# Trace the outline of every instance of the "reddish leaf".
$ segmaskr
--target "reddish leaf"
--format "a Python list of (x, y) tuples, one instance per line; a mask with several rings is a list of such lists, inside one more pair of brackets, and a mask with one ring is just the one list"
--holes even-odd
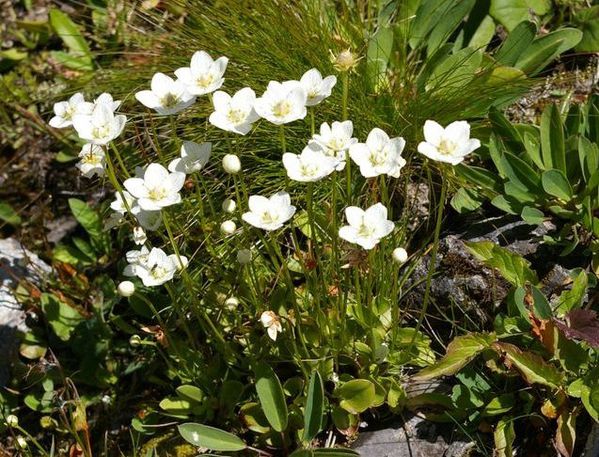
[(554, 319), (556, 325), (561, 330), (567, 338), (585, 341), (591, 346), (595, 348), (599, 348), (599, 318), (595, 311), (586, 309), (575, 309), (566, 314), (564, 321)]

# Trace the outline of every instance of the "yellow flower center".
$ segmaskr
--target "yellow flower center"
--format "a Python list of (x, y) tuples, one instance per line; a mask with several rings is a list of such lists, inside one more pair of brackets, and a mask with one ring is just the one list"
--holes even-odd
[(236, 109), (230, 109), (227, 115), (227, 119), (234, 125), (242, 124), (246, 117), (244, 112), (242, 110)]
[(91, 152), (86, 154), (81, 158), (81, 162), (84, 164), (95, 165), (101, 165), (102, 161), (102, 157), (100, 155), (93, 153), (95, 152)]
[(105, 138), (106, 137), (110, 135), (110, 126), (106, 124), (107, 125), (98, 126), (94, 127), (92, 131), (92, 136), (97, 139)]
[(196, 78), (196, 85), (202, 88), (206, 88), (210, 86), (214, 81), (215, 77), (211, 74), (206, 74)]
[(166, 188), (162, 187), (155, 187), (157, 188), (150, 189), (148, 193), (149, 198), (152, 200), (161, 200), (165, 198), (168, 194)]
[(261, 215), (261, 219), (263, 224), (271, 224), (276, 222), (277, 218), (276, 216), (272, 214), (268, 211), (264, 211)]
[(284, 117), (290, 114), (291, 112), (291, 104), (287, 101), (285, 100), (277, 102), (273, 107), (272, 110), (273, 115), (277, 117)]
[(164, 97), (162, 97), (160, 101), (162, 106), (165, 108), (171, 108), (177, 105), (179, 101), (179, 99), (176, 95), (171, 93), (167, 93)]
[(374, 228), (369, 226), (363, 222), (360, 226), (358, 230), (358, 235), (361, 237), (369, 238), (373, 236), (375, 231)]
[(445, 155), (452, 155), (455, 151), (457, 147), (456, 143), (453, 142), (444, 138), (440, 141), (438, 148), (437, 148), (440, 154)]

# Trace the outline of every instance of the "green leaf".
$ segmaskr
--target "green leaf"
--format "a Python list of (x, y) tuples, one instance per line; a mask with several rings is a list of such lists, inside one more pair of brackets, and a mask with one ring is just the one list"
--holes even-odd
[(527, 223), (536, 225), (540, 224), (545, 220), (545, 216), (543, 212), (535, 208), (527, 206), (522, 209), (521, 215), (522, 219)]
[(533, 299), (533, 305), (534, 313), (538, 318), (546, 320), (551, 319), (552, 315), (552, 311), (547, 299), (541, 291), (535, 286), (531, 286), (531, 292)]
[(16, 226), (20, 225), (22, 221), (18, 213), (6, 202), (0, 201), (0, 219), (4, 221), (9, 224)]
[(525, 259), (519, 255), (497, 245), (491, 241), (485, 240), (486, 241), (471, 242), (465, 243), (472, 254), (490, 268), (497, 268), (504, 278), (514, 285), (519, 286), (523, 286), (528, 283), (537, 284), (538, 280), (534, 271), (530, 269), (530, 263)]
[(508, 35), (496, 53), (494, 58), (501, 64), (509, 66), (514, 66), (518, 59), (522, 54), (530, 45), (536, 34), (536, 27), (534, 23), (529, 21), (523, 21), (518, 24)]
[(460, 163), (454, 167), (454, 169), (458, 175), (462, 177), (471, 185), (476, 185), (488, 190), (496, 192), (501, 192), (502, 188), (502, 181), (498, 178), (497, 174), (480, 167), (473, 166)]
[(289, 457), (358, 457), (361, 455), (359, 453), (350, 449), (336, 448), (324, 448), (322, 449), (300, 449), (293, 452)]
[(73, 198), (68, 200), (69, 206), (75, 218), (83, 227), (89, 235), (95, 249), (99, 251), (107, 251), (108, 247), (108, 240), (106, 232), (104, 232), (102, 220), (99, 214), (86, 203), (83, 201)]
[(371, 89), (378, 93), (382, 89), (388, 87), (388, 82), (386, 76), (387, 68), (392, 51), (394, 38), (393, 29), (390, 27), (380, 27), (369, 40), (366, 59), (367, 61), (367, 77)]
[(304, 431), (303, 440), (309, 442), (320, 432), (322, 428), (324, 408), (324, 389), (322, 379), (318, 371), (314, 371), (311, 377), (308, 390), (304, 415)]
[(93, 64), (90, 59), (85, 56), (75, 56), (69, 53), (62, 51), (51, 51), (50, 53), (52, 57), (62, 65), (66, 67), (74, 70), (83, 71), (90, 71), (94, 69)]
[(177, 426), (180, 435), (188, 442), (197, 447), (204, 447), (214, 451), (231, 452), (240, 451), (246, 449), (246, 444), (239, 438), (232, 434), (216, 428), (196, 423), (185, 423)]
[(527, 74), (533, 76), (540, 72), (548, 64), (559, 55), (577, 45), (580, 41), (582, 37), (582, 32), (573, 28), (562, 28), (542, 36), (535, 39), (517, 61), (515, 67), (521, 70)]
[(469, 48), (464, 48), (441, 61), (433, 70), (427, 81), (425, 88), (426, 91), (444, 92), (467, 85), (469, 81), (473, 79), (476, 72), (480, 66), (482, 61), (482, 52)]
[(513, 426), (514, 419), (508, 416), (500, 419), (495, 428), (494, 435), (494, 439), (495, 451), (493, 455), (497, 457), (513, 457), (513, 452), (512, 448), (515, 438), (514, 424)]
[(195, 386), (191, 385), (180, 385), (176, 390), (178, 395), (186, 399), (191, 401), (200, 403), (204, 401), (205, 396), (202, 390)]
[(546, 169), (554, 168), (566, 173), (565, 144), (564, 139), (563, 124), (557, 106), (553, 104), (547, 107), (543, 112), (541, 119), (541, 148), (543, 160)]
[(501, 158), (502, 168), (507, 176), (509, 181), (524, 191), (528, 192), (534, 196), (540, 192), (541, 188), (541, 181), (538, 176), (538, 173), (527, 163), (515, 155), (509, 152), (505, 152)]
[(49, 12), (49, 20), (52, 28), (60, 37), (68, 49), (76, 56), (86, 58), (91, 64), (91, 55), (89, 47), (83, 36), (74, 22), (63, 12), (55, 8), (51, 8)]
[(503, 394), (495, 397), (486, 404), (483, 410), (483, 416), (494, 416), (503, 414), (511, 410), (515, 403), (515, 399), (513, 394)]
[(534, 353), (523, 351), (516, 346), (509, 343), (501, 342), (495, 342), (492, 346), (499, 354), (504, 356), (521, 374), (526, 381), (530, 384), (540, 384), (554, 389), (562, 385), (563, 381), (563, 374), (558, 369), (544, 361), (542, 357)]
[(599, 52), (599, 5), (596, 5), (589, 8), (584, 8), (574, 14), (574, 22), (578, 29), (582, 31), (582, 39), (576, 47), (576, 52), (583, 52), (594, 53)]
[(554, 169), (545, 171), (542, 175), (542, 185), (545, 192), (566, 202), (570, 201), (573, 196), (573, 190), (564, 173), (556, 169)]
[(282, 432), (287, 428), (288, 422), (288, 412), (283, 389), (278, 378), (270, 366), (265, 363), (258, 363), (255, 369), (257, 394), (262, 408), (268, 421), (276, 432)]
[(159, 404), (160, 408), (170, 414), (176, 415), (183, 416), (190, 413), (192, 406), (190, 402), (184, 399), (168, 397), (161, 400)]
[(473, 333), (457, 337), (448, 345), (446, 355), (436, 363), (422, 370), (415, 375), (412, 379), (419, 380), (427, 380), (442, 376), (447, 376), (455, 374), (485, 349), (489, 347), (496, 339), (495, 334), (477, 333)]
[(550, 0), (491, 0), (490, 14), (505, 27), (510, 32), (516, 29), (519, 24), (523, 21), (527, 21), (530, 19), (531, 11), (536, 15), (540, 16), (545, 14), (550, 10), (551, 6)]
[(335, 395), (341, 399), (340, 406), (347, 411), (353, 414), (359, 414), (372, 406), (376, 401), (376, 393), (374, 384), (368, 380), (364, 379), (355, 379), (344, 383), (335, 389)]
[(562, 457), (572, 457), (574, 451), (574, 447), (576, 439), (576, 419), (578, 412), (570, 411), (566, 409), (561, 412), (557, 419), (557, 427), (555, 439), (555, 446)]
[(477, 194), (477, 192), (471, 189), (467, 189), (462, 187), (455, 193), (451, 200), (451, 205), (457, 212), (461, 214), (473, 211), (480, 207), (484, 200), (484, 197)]
[(51, 294), (45, 293), (41, 295), (41, 306), (47, 320), (57, 337), (63, 341), (68, 341), (76, 326), (83, 320), (83, 316), (75, 309), (67, 304), (61, 301), (55, 296)]
[(574, 280), (571, 289), (563, 292), (559, 297), (556, 308), (557, 316), (563, 316), (569, 311), (581, 307), (588, 287), (588, 276), (584, 271), (580, 271)]
[[(433, 53), (445, 43), (446, 43), (452, 34), (468, 15), (475, 4), (475, 0), (461, 0), (453, 3), (452, 7), (443, 14), (442, 19), (437, 22), (426, 41), (427, 47), (427, 52), (429, 55)], [(428, 11), (424, 14), (430, 14)]]

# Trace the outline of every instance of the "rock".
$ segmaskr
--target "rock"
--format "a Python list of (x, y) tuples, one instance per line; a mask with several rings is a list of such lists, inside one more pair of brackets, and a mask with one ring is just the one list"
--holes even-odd
[(413, 416), (406, 421), (381, 430), (373, 431), (365, 431), (360, 433), (353, 447), (363, 457), (468, 457), (475, 444), (471, 442), (454, 441), (449, 444), (439, 432), (436, 424), (427, 421), (417, 416)]
[(39, 283), (44, 275), (50, 274), (51, 268), (36, 255), (22, 247), (17, 240), (9, 238), (0, 240), (0, 386), (4, 386), (8, 379), (10, 359), (16, 353), (17, 341), (16, 337), (19, 332), (28, 331), (25, 322), (25, 314), (13, 293), (14, 289), (22, 279), (35, 283)]

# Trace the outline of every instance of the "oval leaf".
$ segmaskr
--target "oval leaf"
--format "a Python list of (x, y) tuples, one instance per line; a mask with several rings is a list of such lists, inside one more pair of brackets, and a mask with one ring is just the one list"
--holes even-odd
[(308, 391), (304, 416), (304, 441), (311, 441), (320, 431), (322, 427), (324, 406), (324, 391), (322, 379), (318, 371), (315, 371), (312, 375), (309, 386)]
[(552, 169), (543, 173), (542, 180), (543, 189), (549, 194), (562, 200), (567, 201), (571, 200), (573, 192), (572, 188), (565, 175), (560, 170)]
[(270, 366), (264, 363), (260, 363), (255, 367), (256, 383), (256, 388), (261, 406), (270, 425), (278, 432), (282, 432), (287, 428), (288, 420), (288, 412), (283, 389), (278, 378)]
[(376, 401), (376, 392), (374, 384), (368, 380), (362, 379), (354, 379), (343, 384), (335, 390), (335, 394), (342, 399), (340, 403), (340, 406), (347, 411), (353, 414), (358, 414), (373, 406)]
[(239, 438), (232, 434), (216, 428), (196, 423), (185, 423), (178, 426), (178, 430), (180, 434), (186, 441), (195, 446), (207, 448), (211, 450), (228, 452), (241, 451), (247, 447), (245, 443)]

